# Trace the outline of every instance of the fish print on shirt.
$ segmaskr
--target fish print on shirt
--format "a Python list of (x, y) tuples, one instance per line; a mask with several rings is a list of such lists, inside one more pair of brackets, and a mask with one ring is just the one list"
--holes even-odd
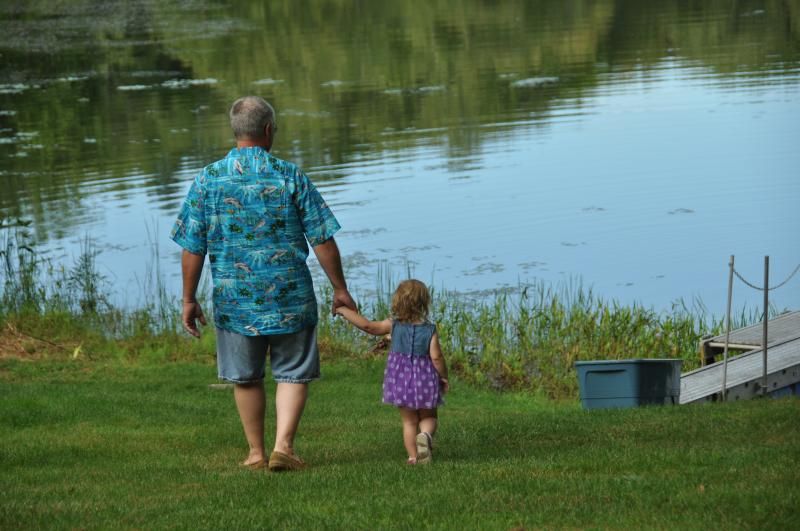
[(294, 164), (274, 157), (261, 147), (232, 149), (225, 158), (206, 167), (194, 179), (171, 233), (171, 238), (185, 249), (196, 254), (208, 254), (212, 270), (215, 324), (221, 328), (245, 335), (292, 333), (317, 323), (317, 307), (311, 277), (306, 264), (308, 244), (315, 246), (331, 238), (341, 227), (308, 177)]

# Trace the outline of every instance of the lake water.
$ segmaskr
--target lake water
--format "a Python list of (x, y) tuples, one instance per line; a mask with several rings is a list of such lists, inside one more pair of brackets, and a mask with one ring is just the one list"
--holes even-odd
[[(142, 302), (142, 287), (157, 264), (174, 294), (179, 292), (179, 248), (168, 239), (169, 229), (194, 173), (233, 147), (226, 111), (237, 96), (252, 93), (266, 97), (277, 109), (279, 132), (273, 152), (300, 164), (316, 183), (344, 227), (337, 237), (354, 291), (364, 294), (374, 287), (381, 267), (398, 277), (408, 270), (439, 287), (464, 291), (492, 290), (537, 280), (554, 283), (579, 280), (602, 297), (667, 309), (674, 300), (701, 298), (713, 314), (724, 313), (729, 255), (734, 254), (741, 275), (762, 285), (764, 255), (771, 255), (771, 280), (782, 281), (800, 262), (800, 1), (487, 1), (474, 0), (358, 2), (340, 1), (75, 1), (4, 2), (0, 9), (0, 215), (31, 219), (40, 245), (54, 260), (70, 263), (87, 236), (97, 244), (99, 269), (112, 280), (118, 297), (133, 305)], [(778, 307), (800, 308), (800, 274), (770, 297)], [(762, 295), (736, 281), (733, 306), (759, 305)]]

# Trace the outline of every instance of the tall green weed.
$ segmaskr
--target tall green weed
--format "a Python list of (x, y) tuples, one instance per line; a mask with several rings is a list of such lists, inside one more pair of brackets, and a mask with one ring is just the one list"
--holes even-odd
[[(463, 378), (473, 383), (499, 390), (527, 390), (553, 398), (574, 397), (578, 393), (574, 364), (579, 361), (642, 358), (682, 359), (684, 372), (699, 367), (698, 345), (704, 335), (722, 333), (723, 321), (712, 316), (699, 300), (689, 304), (682, 300), (675, 302), (669, 311), (659, 312), (638, 304), (626, 305), (599, 297), (579, 281), (573, 279), (556, 285), (540, 282), (488, 293), (468, 294), (432, 288), (431, 320), (437, 323), (440, 340), (450, 367)], [(372, 355), (376, 343), (342, 321), (331, 318), (326, 308), (321, 314), (320, 335), (340, 350)], [(378, 276), (378, 287), (360, 310), (371, 319), (382, 319), (389, 315), (389, 301), (397, 280), (388, 271), (382, 270)], [(733, 327), (745, 326), (761, 320), (760, 312), (745, 309), (733, 317)]]
[[(498, 390), (524, 390), (555, 398), (577, 396), (574, 362), (599, 359), (666, 358), (682, 359), (684, 372), (699, 366), (698, 344), (703, 335), (721, 333), (724, 322), (712, 315), (698, 299), (689, 304), (679, 299), (669, 311), (659, 312), (638, 304), (626, 305), (599, 297), (576, 279), (554, 285), (541, 282), (521, 285), (517, 288), (470, 294), (432, 288), (431, 320), (437, 323), (440, 339), (451, 369), (468, 382)], [(132, 308), (114, 304), (110, 284), (97, 268), (98, 248), (87, 238), (73, 264), (57, 263), (38, 254), (26, 221), (1, 221), (0, 323), (20, 337), (33, 338), (30, 348), (47, 351), (56, 356), (118, 357), (151, 361), (196, 358), (214, 360), (213, 326), (209, 326), (200, 342), (189, 338), (180, 330), (180, 300), (168, 292), (163, 281), (157, 244), (152, 243), (152, 257), (141, 286), (143, 302)], [(331, 291), (325, 283), (320, 283), (318, 294), (320, 301), (319, 339), (324, 356), (372, 356), (385, 354), (385, 345), (330, 314)], [(391, 296), (400, 278), (384, 265), (378, 271), (375, 289), (361, 297), (361, 312), (373, 320), (390, 316)], [(760, 321), (760, 312), (743, 310), (734, 317), (734, 328)], [(210, 321), (212, 308), (205, 304)]]

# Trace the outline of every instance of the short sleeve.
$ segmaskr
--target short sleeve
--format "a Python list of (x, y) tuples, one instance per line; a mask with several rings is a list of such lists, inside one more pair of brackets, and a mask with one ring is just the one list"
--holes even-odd
[(207, 229), (203, 196), (203, 183), (204, 172), (200, 172), (194, 180), (185, 199), (171, 232), (170, 238), (192, 254), (205, 255), (207, 247)]
[(312, 247), (323, 243), (332, 237), (341, 227), (328, 206), (309, 178), (302, 171), (297, 170), (295, 177), (297, 182), (293, 199), (303, 226), (303, 231)]

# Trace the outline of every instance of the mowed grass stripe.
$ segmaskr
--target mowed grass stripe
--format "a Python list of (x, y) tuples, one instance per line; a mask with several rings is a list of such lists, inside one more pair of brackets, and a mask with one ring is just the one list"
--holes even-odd
[[(207, 364), (165, 364), (149, 365), (4, 361), (0, 362), (0, 491), (0, 528), (345, 528), (349, 529), (566, 527), (657, 528), (757, 527), (788, 528), (800, 517), (797, 477), (800, 401), (793, 399), (696, 406), (584, 411), (573, 401), (556, 402), (521, 394), (500, 394), (459, 385), (458, 380), (440, 413), (441, 427), (432, 467), (406, 467), (398, 413), (380, 402), (382, 360), (326, 362), (323, 380), (314, 384), (296, 446), (313, 467), (302, 474), (255, 473), (237, 468), (246, 448), (230, 390), (207, 387), (217, 381), (214, 367)], [(275, 415), (268, 414), (268, 434)]]

